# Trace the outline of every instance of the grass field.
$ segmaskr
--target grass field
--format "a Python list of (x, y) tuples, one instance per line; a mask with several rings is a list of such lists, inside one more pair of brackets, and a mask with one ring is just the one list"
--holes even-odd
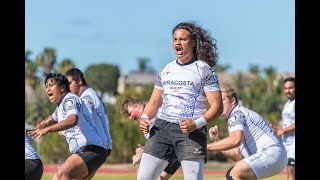
[[(129, 164), (107, 164), (103, 165), (100, 169), (107, 169), (112, 170), (110, 169), (118, 170), (116, 169), (127, 170), (131, 170), (130, 173), (121, 172), (109, 171), (111, 173), (98, 173), (91, 179), (94, 180), (137, 180), (137, 175), (133, 172), (136, 172), (137, 167), (133, 167), (131, 163), (127, 163)], [(205, 171), (208, 170), (215, 170), (217, 171), (213, 173), (212, 171), (207, 171), (204, 176), (204, 180), (225, 180), (225, 176), (224, 172), (225, 172), (231, 167), (233, 163), (229, 162), (223, 163), (215, 161), (208, 161), (205, 167)], [(287, 178), (286, 174), (284, 173), (280, 173), (282, 174), (279, 174), (269, 178), (265, 178), (264, 180), (286, 180)], [(172, 180), (183, 180), (183, 176), (182, 173), (181, 168), (169, 179)], [(52, 171), (50, 171), (44, 172), (43, 176), (42, 176), (41, 180), (51, 180), (51, 179), (53, 175), (56, 170)], [(223, 172), (220, 171), (223, 170)]]
[[(129, 175), (113, 174), (97, 174), (91, 179), (94, 180), (136, 180), (136, 174)], [(225, 176), (223, 175), (213, 175), (205, 174), (204, 179), (205, 180), (225, 180)], [(286, 175), (284, 174), (280, 174), (269, 178), (265, 178), (264, 180), (286, 180)], [(41, 180), (51, 180), (51, 178), (53, 175), (53, 173), (46, 173), (42, 176)], [(169, 179), (172, 180), (183, 180), (183, 175), (177, 174), (176, 174)]]

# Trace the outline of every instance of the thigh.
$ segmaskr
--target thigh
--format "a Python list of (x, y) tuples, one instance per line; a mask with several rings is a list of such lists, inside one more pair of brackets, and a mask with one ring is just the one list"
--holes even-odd
[(168, 161), (170, 158), (174, 156), (174, 152), (172, 144), (172, 138), (174, 138), (170, 136), (170, 130), (168, 127), (171, 123), (168, 122), (160, 119), (157, 119), (154, 123), (154, 124), (150, 131), (150, 136), (146, 143), (144, 147), (144, 151), (143, 152), (151, 155), (161, 159), (166, 160)]
[(192, 132), (187, 134), (183, 133), (182, 132), (178, 124), (173, 130), (172, 128), (172, 135), (170, 136), (174, 137), (173, 141), (175, 153), (180, 162), (183, 160), (201, 159), (205, 159), (206, 161), (207, 149), (207, 135), (206, 130), (207, 126), (205, 126)]
[(185, 160), (181, 161), (181, 166), (183, 171), (183, 175), (185, 179), (192, 180), (194, 179), (201, 180), (203, 179), (204, 169), (204, 159), (194, 159), (192, 160)]
[(161, 159), (146, 153), (143, 153), (142, 156), (139, 168), (137, 179), (140, 180), (154, 180), (158, 178), (168, 164), (168, 161)]
[(68, 177), (72, 179), (80, 179), (88, 175), (88, 170), (84, 160), (77, 154), (72, 154), (72, 155), (68, 157), (64, 163), (59, 167), (58, 172), (58, 176), (61, 177)]
[(257, 179), (257, 177), (251, 166), (251, 165), (248, 164), (247, 161), (243, 160), (241, 160), (237, 162), (232, 169), (231, 168), (230, 174), (233, 179)]
[(283, 146), (277, 145), (272, 145), (274, 146), (267, 147), (260, 149), (254, 154), (242, 160), (244, 161), (248, 164), (249, 164), (251, 168), (255, 174), (257, 178), (264, 178), (272, 176), (279, 173), (285, 168), (287, 159), (286, 158), (286, 152)]

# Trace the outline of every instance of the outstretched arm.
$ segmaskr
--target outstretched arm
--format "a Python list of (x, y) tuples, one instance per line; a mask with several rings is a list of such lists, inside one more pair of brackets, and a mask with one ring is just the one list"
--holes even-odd
[(216, 141), (207, 145), (208, 149), (209, 150), (220, 151), (224, 151), (232, 149), (240, 146), (242, 139), (244, 134), (243, 131), (239, 130), (234, 130), (236, 131), (231, 132), (231, 134), (227, 137), (221, 140)]
[(68, 115), (67, 119), (64, 120), (58, 123), (56, 122), (55, 124), (48, 126), (44, 128), (38, 128), (32, 131), (29, 131), (27, 132), (29, 136), (33, 138), (37, 138), (40, 139), (42, 135), (45, 135), (50, 132), (55, 132), (64, 130), (68, 129), (77, 125), (78, 121), (78, 115), (74, 114), (69, 114), (71, 115)]
[(50, 116), (48, 116), (45, 120), (41, 121), (39, 125), (34, 128), (37, 129), (42, 129), (52, 125), (58, 122), (54, 121), (54, 120), (51, 114)]
[(221, 140), (219, 139), (218, 135), (219, 135), (217, 126), (216, 126), (209, 128), (209, 133), (210, 139), (214, 142), (207, 145), (208, 149), (209, 150), (213, 150), (220, 151), (227, 157), (231, 159), (236, 162), (237, 161), (241, 160), (243, 158), (240, 151), (239, 147), (241, 143), (243, 136), (243, 131), (239, 130), (238, 130), (231, 132), (230, 136), (227, 137)]

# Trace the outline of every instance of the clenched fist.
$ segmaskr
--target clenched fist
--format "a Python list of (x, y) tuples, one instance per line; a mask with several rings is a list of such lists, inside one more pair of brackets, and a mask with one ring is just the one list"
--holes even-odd
[(218, 127), (216, 124), (215, 126), (210, 128), (209, 131), (209, 136), (212, 142), (218, 141), (219, 139), (218, 135), (219, 137)]

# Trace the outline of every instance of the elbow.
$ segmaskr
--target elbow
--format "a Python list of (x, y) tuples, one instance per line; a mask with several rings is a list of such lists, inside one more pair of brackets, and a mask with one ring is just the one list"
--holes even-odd
[(68, 122), (67, 127), (70, 128), (71, 128), (77, 125), (78, 121), (78, 119), (73, 119), (69, 121)]
[(241, 145), (242, 139), (238, 138), (236, 138), (234, 142), (234, 147), (239, 147)]

